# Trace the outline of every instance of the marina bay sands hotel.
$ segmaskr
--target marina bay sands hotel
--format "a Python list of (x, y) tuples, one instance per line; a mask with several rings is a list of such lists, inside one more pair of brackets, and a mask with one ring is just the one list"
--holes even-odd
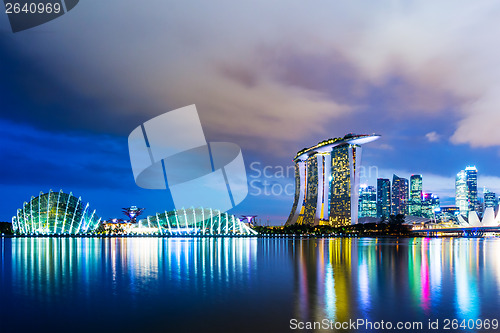
[(293, 160), (295, 164), (295, 196), (292, 211), (285, 225), (296, 224), (325, 225), (337, 226), (355, 224), (358, 218), (359, 173), (362, 149), (361, 145), (378, 139), (380, 135), (364, 135), (348, 134), (341, 138), (330, 139), (321, 142), (314, 146), (299, 151)]

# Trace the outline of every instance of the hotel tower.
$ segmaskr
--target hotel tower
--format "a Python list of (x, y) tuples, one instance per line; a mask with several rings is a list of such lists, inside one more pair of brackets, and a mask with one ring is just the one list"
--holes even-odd
[(355, 224), (358, 218), (359, 176), (359, 170), (361, 158), (361, 145), (378, 139), (380, 135), (364, 135), (348, 134), (341, 138), (331, 139), (323, 141), (314, 146), (299, 151), (293, 160), (295, 164), (295, 196), (292, 210), (288, 219), (286, 225), (296, 224), (327, 225), (337, 226)]

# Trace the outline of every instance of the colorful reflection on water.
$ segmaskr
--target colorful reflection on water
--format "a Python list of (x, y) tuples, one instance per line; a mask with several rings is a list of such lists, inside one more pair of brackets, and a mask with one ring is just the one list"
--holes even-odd
[(403, 239), (399, 240), (379, 239), (337, 239), (303, 241), (291, 245), (291, 252), (295, 260), (295, 318), (301, 321), (320, 321), (325, 318), (334, 321), (347, 321), (360, 318), (370, 321), (421, 321), (428, 324), (428, 319), (499, 319), (500, 273), (500, 239)]
[(182, 332), (290, 332), (290, 319), (295, 318), (300, 321), (345, 321), (360, 319), (375, 321), (420, 321), (427, 323), (429, 319), (498, 319), (500, 288), (500, 239), (363, 239), (343, 238), (321, 239), (245, 239), (203, 238), (199, 239), (169, 238), (0, 238), (1, 261), (0, 272), (0, 307), (2, 332), (45, 331), (102, 331), (106, 330), (126, 332), (165, 331)]

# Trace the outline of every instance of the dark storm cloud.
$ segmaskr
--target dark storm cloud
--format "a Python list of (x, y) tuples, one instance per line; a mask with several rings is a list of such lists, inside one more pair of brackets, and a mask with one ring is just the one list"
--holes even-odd
[(315, 91), (320, 91), (328, 95), (331, 99), (339, 102), (343, 104), (349, 104), (356, 105), (366, 93), (367, 85), (366, 79), (353, 62), (343, 55), (341, 50), (331, 50), (326, 54), (313, 54), (293, 48), (285, 48), (281, 50), (271, 51), (267, 53), (267, 58), (262, 62), (267, 62), (269, 68), (273, 68), (277, 79), (285, 84), (304, 88)]
[[(378, 112), (374, 115), (374, 119), (382, 114), (388, 114), (401, 120), (416, 113), (420, 116), (440, 117), (454, 106), (456, 112), (464, 101), (442, 87), (433, 86), (406, 73), (402, 66), (394, 65), (387, 69), (383, 79), (372, 81), (354, 60), (344, 55), (341, 49), (330, 49), (327, 53), (316, 54), (304, 51), (296, 47), (291, 46), (280, 48), (260, 47), (255, 55), (259, 68), (248, 68), (248, 64), (242, 63), (237, 66), (230, 67), (226, 62), (223, 68), (232, 68), (232, 71), (221, 71), (238, 82), (246, 84), (251, 81), (255, 83), (257, 74), (261, 69), (270, 72), (276, 80), (283, 84), (297, 87), (326, 94), (330, 99), (342, 104), (349, 105), (359, 108), (366, 108)], [(461, 118), (457, 115), (449, 112), (442, 117), (456, 123)]]
[[(264, 73), (283, 86), (289, 86), (304, 90), (320, 92), (330, 100), (340, 102), (353, 108), (354, 112), (336, 117), (326, 114), (319, 128), (308, 133), (294, 132), (297, 143), (296, 151), (307, 143), (311, 145), (321, 140), (326, 136), (332, 137), (350, 131), (361, 133), (376, 133), (383, 134), (382, 140), (369, 146), (387, 148), (389, 141), (392, 148), (397, 147), (399, 152), (405, 147), (413, 147), (428, 143), (425, 134), (438, 131), (444, 138), (452, 135), (459, 118), (457, 111), (459, 99), (454, 96), (427, 86), (417, 80), (413, 80), (395, 67), (392, 75), (388, 75), (384, 80), (375, 82), (367, 79), (351, 61), (342, 55), (340, 51), (333, 51), (326, 55), (309, 54), (288, 46), (288, 48), (259, 48), (259, 52), (253, 56), (254, 61), (246, 62), (233, 61), (219, 66), (220, 73), (237, 85), (244, 87), (252, 87), (263, 81)], [(414, 156), (416, 160), (423, 161), (422, 155), (415, 152)], [(310, 111), (305, 109), (301, 111), (307, 115)], [(291, 147), (295, 142), (287, 143), (287, 147)], [(283, 110), (283, 115), (288, 115), (288, 110)], [(385, 152), (386, 157), (392, 153)]]
[[(97, 144), (101, 141), (111, 143), (101, 133), (116, 135), (125, 150), (126, 135), (139, 124), (159, 114), (193, 103), (197, 105), (208, 140), (235, 142), (243, 148), (247, 165), (254, 159), (270, 165), (288, 166), (295, 151), (327, 138), (340, 136), (350, 132), (383, 134), (381, 139), (367, 146), (363, 153), (364, 164), (399, 173), (405, 171), (412, 173), (428, 172), (449, 179), (467, 164), (477, 164), (483, 174), (496, 174), (496, 147), (500, 141), (498, 126), (498, 56), (500, 48), (492, 42), (497, 28), (498, 5), (487, 1), (448, 1), (437, 3), (401, 2), (322, 2), (314, 6), (307, 2), (254, 2), (246, 4), (224, 1), (191, 4), (150, 0), (147, 7), (141, 2), (110, 0), (81, 2), (77, 10), (31, 31), (13, 36), (0, 35), (1, 118), (53, 132), (52, 139), (40, 139), (41, 134), (9, 143), (13, 148), (5, 152), (12, 164), (5, 171), (10, 178), (25, 182), (24, 176), (35, 185), (59, 181), (55, 174), (69, 184), (92, 184), (92, 177), (114, 187), (107, 172), (125, 176), (129, 164), (126, 152), (113, 154)], [(251, 198), (245, 209), (258, 211), (263, 203), (279, 206), (284, 217), (289, 211), (289, 205), (273, 200)], [(55, 165), (56, 155), (66, 155), (73, 164), (66, 169)], [(22, 163), (43, 165), (31, 175), (22, 176), (30, 169)], [(65, 145), (58, 142), (72, 137), (81, 141)], [(70, 146), (83, 144), (81, 153), (71, 152)], [(480, 150), (469, 149), (469, 145), (494, 147)], [(82, 180), (74, 178), (74, 170), (82, 174)], [(84, 146), (94, 147), (94, 156)], [(135, 186), (128, 173), (127, 184)]]
[[(93, 100), (81, 95), (75, 87), (76, 82), (57, 68), (45, 68), (40, 65), (43, 61), (32, 54), (28, 56), (24, 53), (16, 50), (11, 38), (0, 35), (0, 87), (1, 91), (0, 98), (1, 103), (0, 114), (2, 118), (22, 123), (28, 123), (37, 127), (53, 131), (85, 131), (126, 135), (144, 118), (139, 113), (131, 114), (121, 114), (119, 110), (113, 110), (106, 100)], [(119, 99), (117, 95), (108, 97)]]
[[(40, 65), (51, 70), (47, 74), (56, 78), (55, 90), (71, 81), (71, 91), (65, 91), (64, 97), (78, 104), (60, 102), (71, 117), (58, 112), (59, 104), (50, 99), (55, 113), (67, 127), (77, 120), (78, 126), (106, 132), (125, 133), (114, 122), (126, 127), (133, 118), (138, 123), (168, 110), (195, 103), (204, 110), (206, 126), (211, 130), (236, 137), (241, 133), (254, 133), (252, 139), (256, 140), (266, 135), (273, 139), (273, 150), (279, 149), (279, 141), (286, 143), (309, 138), (306, 133), (315, 131), (323, 135), (340, 120), (358, 117), (358, 110), (370, 104), (371, 110), (395, 116), (412, 112), (439, 113), (459, 101), (452, 136), (453, 143), (467, 143), (481, 146), (496, 145), (496, 124), (485, 120), (496, 119), (497, 76), (495, 72), (498, 51), (488, 38), (496, 25), (497, 6), (489, 1), (467, 2), (446, 2), (438, 4), (384, 2), (380, 5), (364, 1), (362, 6), (349, 2), (323, 2), (315, 6), (301, 2), (288, 3), (284, 12), (284, 3), (253, 2), (244, 6), (226, 1), (192, 5), (174, 4), (152, 0), (146, 8), (137, 2), (116, 0), (104, 3), (91, 1), (79, 4), (79, 9), (37, 30), (52, 29), (53, 34), (17, 35), (15, 46), (31, 54), (29, 47), (36, 47)], [(477, 135), (481, 128), (487, 129), (489, 136)], [(112, 15), (101, 14), (112, 7)], [(450, 5), (458, 12), (449, 12)], [(63, 70), (55, 76), (58, 66)]]

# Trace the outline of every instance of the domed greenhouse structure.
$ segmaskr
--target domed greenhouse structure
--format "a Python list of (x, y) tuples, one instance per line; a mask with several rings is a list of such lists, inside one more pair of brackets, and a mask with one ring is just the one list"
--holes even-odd
[(72, 193), (54, 192), (51, 190), (47, 193), (40, 192), (39, 197), (32, 197), (30, 201), (24, 203), (23, 207), (17, 210), (17, 214), (13, 217), (12, 222), (13, 231), (17, 234), (22, 235), (68, 235), (91, 234), (97, 229), (100, 224), (100, 219), (96, 214), (95, 210), (91, 210), (88, 203), (83, 202), (81, 197), (76, 197)]

